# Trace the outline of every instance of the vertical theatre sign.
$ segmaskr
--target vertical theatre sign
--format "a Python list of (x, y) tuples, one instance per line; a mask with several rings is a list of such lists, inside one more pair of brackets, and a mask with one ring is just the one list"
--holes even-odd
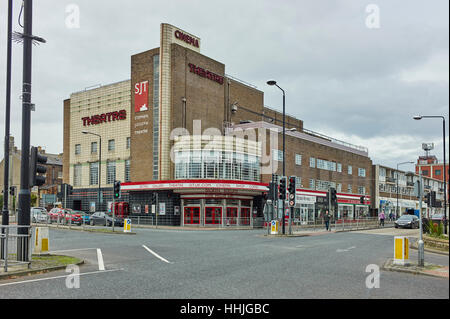
[(136, 113), (149, 110), (148, 101), (148, 97), (149, 81), (144, 81), (135, 84), (134, 103), (135, 101), (135, 113)]

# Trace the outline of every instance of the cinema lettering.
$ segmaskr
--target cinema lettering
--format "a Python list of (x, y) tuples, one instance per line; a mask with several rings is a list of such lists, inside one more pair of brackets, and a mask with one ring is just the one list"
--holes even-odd
[(83, 124), (83, 126), (95, 125), (103, 123), (112, 122), (110, 121), (125, 120), (126, 118), (126, 110), (122, 110), (118, 111), (106, 113), (105, 113), (82, 118)]
[(196, 39), (187, 34), (184, 33), (178, 30), (176, 30), (175, 33), (175, 37), (180, 40), (185, 42), (195, 47), (199, 48), (199, 43), (198, 39)]

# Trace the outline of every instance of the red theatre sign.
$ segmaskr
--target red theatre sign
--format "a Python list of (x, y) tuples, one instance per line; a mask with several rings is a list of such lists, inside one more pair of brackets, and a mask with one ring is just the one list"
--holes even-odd
[(198, 39), (196, 39), (186, 34), (185, 34), (178, 30), (176, 30), (175, 33), (175, 38), (176, 38), (189, 44), (190, 44), (195, 47), (199, 48), (199, 43)]
[(136, 113), (149, 110), (148, 101), (148, 95), (149, 81), (144, 81), (135, 84), (135, 92), (134, 96), (135, 106), (135, 113)]
[(83, 124), (84, 126), (95, 125), (105, 122), (109, 122), (119, 120), (125, 120), (126, 118), (126, 110), (120, 110), (122, 111), (118, 111), (112, 112), (96, 115), (90, 117), (86, 117), (82, 118)]
[(191, 63), (188, 64), (191, 73), (194, 73), (202, 77), (204, 77), (216, 82), (220, 84), (223, 84), (224, 80), (224, 77), (216, 74), (214, 73), (197, 66)]

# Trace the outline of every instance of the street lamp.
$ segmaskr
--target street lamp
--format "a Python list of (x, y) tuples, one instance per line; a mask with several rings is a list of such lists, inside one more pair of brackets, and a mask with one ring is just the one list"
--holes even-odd
[(396, 217), (400, 216), (399, 215), (399, 193), (398, 188), (399, 188), (398, 184), (399, 176), (399, 165), (406, 164), (413, 164), (415, 163), (411, 161), (408, 161), (400, 163), (397, 164), (397, 168), (396, 189), (397, 200), (396, 213)]
[[(283, 177), (284, 179), (286, 175), (285, 172), (285, 131), (286, 133), (285, 124), (285, 91), (279, 86), (278, 86), (276, 81), (274, 80), (270, 80), (266, 82), (268, 83), (267, 84), (271, 86), (276, 86), (282, 91), (283, 95)], [(283, 211), (282, 220), (283, 221), (282, 228), (282, 232), (284, 236), (285, 232), (285, 200), (283, 200), (282, 207)]]
[(98, 207), (96, 207), (96, 210), (100, 210), (100, 205), (101, 183), (101, 151), (102, 147), (101, 146), (101, 136), (98, 134), (86, 131), (82, 131), (83, 134), (90, 134), (99, 137), (99, 156), (98, 175)]
[(444, 174), (443, 178), (444, 184), (444, 233), (447, 234), (447, 189), (446, 184), (447, 186), (447, 182), (446, 173), (447, 175), (446, 168), (446, 151), (445, 130), (445, 117), (443, 116), (425, 116), (420, 115), (412, 117), (415, 120), (420, 120), (423, 118), (442, 118), (443, 122), (443, 159), (444, 163), (443, 166)]

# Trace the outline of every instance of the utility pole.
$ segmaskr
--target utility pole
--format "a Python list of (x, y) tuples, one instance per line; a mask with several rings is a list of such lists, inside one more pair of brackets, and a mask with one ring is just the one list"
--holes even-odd
[(419, 170), (419, 232), (418, 253), (418, 265), (421, 267), (425, 266), (424, 265), (424, 244), (422, 230), (423, 230), (422, 223), (422, 208), (423, 188), (423, 184), (422, 173), (420, 169)]
[[(2, 225), (9, 225), (9, 210), (8, 206), (9, 192), (9, 146), (10, 124), (10, 113), (11, 79), (11, 70), (12, 50), (11, 46), (12, 42), (12, 0), (8, 0), (8, 14), (7, 55), (7, 60), (6, 83), (6, 95), (5, 118), (5, 128), (4, 151), (4, 167), (3, 200), (2, 221)], [(3, 243), (4, 239), (2, 237), (1, 244), (1, 256), (4, 260)], [(5, 231), (2, 227), (2, 233)]]

